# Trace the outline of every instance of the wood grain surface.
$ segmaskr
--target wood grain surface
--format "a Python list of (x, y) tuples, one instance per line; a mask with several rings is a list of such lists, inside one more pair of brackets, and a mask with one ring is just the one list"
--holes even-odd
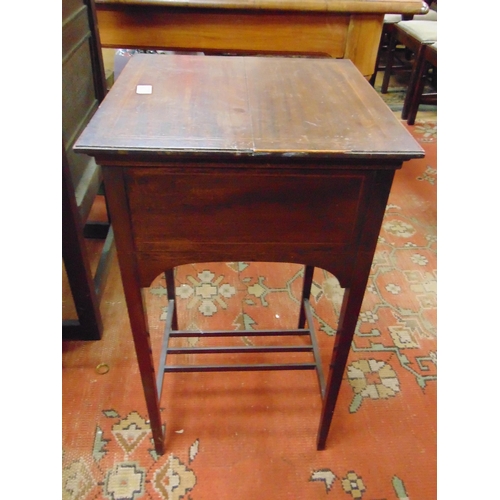
[[(285, 156), (316, 155), (340, 158), (350, 157), (403, 159), (423, 156), (423, 151), (382, 100), (349, 60), (334, 60), (318, 58), (242, 57), (137, 54), (130, 61), (75, 146), (78, 151), (100, 156), (117, 152), (149, 158), (160, 155), (224, 154)], [(151, 85), (151, 94), (137, 94), (137, 85)]]
[(420, 0), (304, 0), (299, 1), (295, 0), (218, 0), (214, 1), (200, 0), (96, 0), (96, 5), (125, 5), (148, 6), (177, 7), (231, 9), (238, 9), (296, 11), (307, 11), (361, 13), (395, 13), (420, 14), (423, 8)]

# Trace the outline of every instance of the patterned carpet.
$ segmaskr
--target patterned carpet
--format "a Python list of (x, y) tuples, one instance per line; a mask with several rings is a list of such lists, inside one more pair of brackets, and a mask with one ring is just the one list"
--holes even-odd
[[(114, 261), (102, 303), (105, 333), (101, 342), (63, 342), (63, 455), (62, 494), (64, 500), (209, 499), (310, 499), (347, 498), (371, 500), (394, 499), (430, 500), (436, 498), (436, 383), (437, 357), (436, 334), (436, 175), (437, 123), (418, 121), (409, 129), (426, 151), (426, 158), (409, 161), (396, 175), (344, 380), (325, 451), (316, 452), (315, 443), (321, 405), (317, 380), (314, 372), (276, 372), (167, 374), (161, 402), (166, 432), (166, 453), (159, 457), (154, 451), (117, 265)], [(303, 268), (299, 265), (237, 262), (188, 265), (178, 268), (175, 278), (180, 327), (196, 330), (223, 328), (233, 330), (295, 327)], [(316, 268), (311, 300), (324, 369), (328, 366), (343, 292), (334, 276)], [(161, 345), (166, 303), (165, 280), (159, 276), (145, 294), (156, 366)], [(257, 344), (254, 337), (234, 337), (235, 346)], [(184, 355), (184, 362), (197, 362), (196, 355)], [(239, 362), (239, 355), (231, 355), (227, 362)], [(200, 339), (195, 345), (209, 345), (209, 339)]]

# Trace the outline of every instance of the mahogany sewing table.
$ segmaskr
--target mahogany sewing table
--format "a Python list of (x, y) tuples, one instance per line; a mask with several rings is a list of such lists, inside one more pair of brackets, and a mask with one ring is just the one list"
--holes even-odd
[[(425, 156), (423, 151), (349, 59), (245, 57), (140, 54), (133, 56), (74, 146), (76, 151), (94, 156), (103, 169), (107, 199), (127, 305), (156, 451), (161, 454), (165, 448), (159, 405), (164, 371), (189, 371), (293, 369), (317, 369), (323, 404), (317, 441), (318, 450), (324, 448), (359, 313), (394, 173), (406, 160)], [(302, 364), (180, 367), (167, 367), (165, 359), (170, 336), (192, 336), (193, 332), (179, 331), (175, 307), (174, 267), (189, 263), (234, 261), (287, 262), (305, 264), (303, 298), (297, 330), (265, 333), (279, 335), (309, 335), (314, 362)], [(345, 290), (328, 376), (324, 383), (308, 298), (314, 267), (325, 269), (335, 275)], [(164, 271), (167, 280), (168, 310), (161, 364), (156, 376), (141, 291)], [(217, 335), (245, 335), (252, 332), (213, 332)]]

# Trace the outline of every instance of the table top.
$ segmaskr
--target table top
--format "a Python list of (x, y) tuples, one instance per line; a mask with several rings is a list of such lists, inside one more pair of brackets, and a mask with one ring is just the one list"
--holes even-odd
[(309, 11), (356, 13), (372, 13), (423, 14), (428, 11), (428, 6), (420, 0), (293, 0), (96, 0), (96, 6), (113, 6), (117, 8), (131, 6), (156, 6), (170, 8), (193, 8), (216, 9), (272, 10), (285, 11)]
[(424, 156), (424, 152), (350, 60), (337, 60), (325, 58), (255, 57), (137, 54), (128, 63), (75, 145), (75, 151), (102, 157), (119, 154), (139, 157), (178, 156), (257, 156), (278, 157), (317, 156), (337, 158), (394, 159), (405, 160)]

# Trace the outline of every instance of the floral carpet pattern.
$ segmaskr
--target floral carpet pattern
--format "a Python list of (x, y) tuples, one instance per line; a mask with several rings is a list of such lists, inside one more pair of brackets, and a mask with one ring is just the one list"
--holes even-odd
[[(409, 161), (396, 174), (344, 378), (325, 451), (316, 451), (315, 442), (322, 402), (314, 372), (259, 372), (167, 374), (160, 403), (166, 432), (166, 453), (159, 457), (154, 450), (116, 261), (111, 270), (101, 308), (106, 326), (103, 340), (96, 342), (63, 342), (63, 451), (62, 496), (63, 500), (210, 499), (300, 499), (345, 498), (375, 500), (436, 498), (436, 416), (437, 342), (436, 338), (437, 242), (436, 233), (437, 123), (419, 121), (408, 129), (426, 150), (426, 158)], [(252, 330), (296, 327), (304, 266), (293, 264), (234, 262), (230, 263), (202, 263), (183, 266), (176, 269), (176, 300), (181, 328), (203, 332), (212, 329)], [(311, 305), (325, 373), (328, 366), (344, 291), (334, 276), (321, 269), (314, 270)], [(166, 280), (160, 275), (145, 293), (153, 354), (157, 364), (166, 316)], [(242, 335), (233, 339), (234, 345), (270, 344), (269, 340)], [(175, 339), (182, 346), (210, 346), (213, 338)], [(181, 354), (184, 363), (195, 363), (201, 355)], [(227, 362), (239, 362), (241, 354), (227, 355)], [(243, 356), (280, 356), (276, 354), (247, 354)], [(109, 371), (97, 369), (105, 363)]]

